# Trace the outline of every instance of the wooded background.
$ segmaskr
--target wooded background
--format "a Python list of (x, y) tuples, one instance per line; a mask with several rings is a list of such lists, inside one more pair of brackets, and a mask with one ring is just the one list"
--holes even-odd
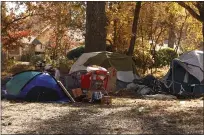
[[(9, 50), (14, 50), (20, 46), (23, 48), (24, 44), (22, 38), (33, 36), (37, 37), (41, 34), (43, 29), (48, 26), (52, 31), (48, 34), (44, 36), (47, 45), (45, 51), (46, 56), (52, 56), (55, 60), (60, 59), (61, 56), (67, 57), (67, 53), (74, 47), (85, 45), (85, 52), (104, 51), (106, 50), (126, 54), (132, 56), (135, 61), (137, 66), (145, 72), (148, 68), (168, 65), (172, 58), (177, 57), (178, 48), (183, 52), (190, 50), (197, 49), (204, 46), (202, 42), (204, 38), (204, 2), (201, 1), (197, 2), (105, 2), (99, 1), (101, 2), (1, 2), (1, 34), (2, 52), (5, 52)], [(71, 32), (81, 30), (81, 36), (85, 39), (83, 43), (76, 45), (72, 43), (73, 34), (67, 35), (68, 32), (73, 33)], [(163, 46), (166, 41), (170, 49), (164, 49), (161, 51), (156, 51), (156, 47)]]

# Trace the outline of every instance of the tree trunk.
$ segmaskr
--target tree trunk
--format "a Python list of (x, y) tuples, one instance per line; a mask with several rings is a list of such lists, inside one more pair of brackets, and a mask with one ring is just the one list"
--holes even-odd
[(135, 7), (134, 18), (132, 28), (132, 34), (130, 42), (130, 47), (129, 45), (128, 53), (127, 54), (131, 56), (132, 55), (134, 51), (134, 47), (136, 38), (137, 27), (139, 19), (139, 15), (141, 7), (141, 3), (143, 2), (138, 1), (140, 2), (137, 2)]
[(177, 54), (177, 52), (180, 46), (180, 48), (181, 48), (180, 44), (182, 39), (182, 35), (184, 26), (186, 22), (188, 15), (186, 15), (186, 16), (183, 23), (182, 24), (182, 25), (179, 31), (179, 34), (177, 46), (176, 46), (175, 51)]
[(114, 30), (113, 34), (114, 32), (113, 36), (114, 34), (113, 41), (113, 47), (114, 51), (117, 51), (117, 45), (116, 41), (117, 37), (117, 20), (115, 18), (114, 23), (114, 27), (113, 25), (114, 29)]
[(86, 16), (86, 27), (85, 44), (85, 52), (89, 52), (104, 51), (106, 50), (106, 39), (107, 31), (106, 33), (107, 20), (105, 12), (105, 2), (99, 1), (96, 2), (90, 1), (88, 3), (87, 1)]
[(201, 24), (202, 22), (202, 33), (203, 37), (202, 46), (203, 48), (201, 49), (204, 49), (204, 1), (200, 1), (196, 3), (199, 5), (198, 11), (199, 9)]
[(202, 31), (203, 39), (202, 46), (203, 44), (202, 49), (204, 49), (204, 20), (202, 23)]
[(174, 26), (172, 26), (169, 28), (169, 32), (168, 43), (168, 47), (173, 48), (174, 48), (174, 45), (176, 41), (176, 36), (174, 30)]

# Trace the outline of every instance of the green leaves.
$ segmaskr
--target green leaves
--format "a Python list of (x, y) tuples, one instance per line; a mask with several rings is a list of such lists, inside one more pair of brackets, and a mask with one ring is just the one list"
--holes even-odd
[(178, 54), (171, 48), (167, 48), (159, 50), (156, 54), (155, 61), (155, 67), (157, 67), (157, 68), (165, 66), (170, 65), (170, 64), (173, 59), (178, 57)]

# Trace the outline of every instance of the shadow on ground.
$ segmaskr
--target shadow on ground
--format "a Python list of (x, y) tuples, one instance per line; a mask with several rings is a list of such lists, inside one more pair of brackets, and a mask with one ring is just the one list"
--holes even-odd
[(37, 122), (27, 123), (30, 128), (29, 130), (22, 132), (28, 134), (64, 134), (202, 134), (203, 132), (203, 107), (190, 108), (186, 111), (175, 111), (169, 112), (159, 106), (145, 106), (143, 110), (139, 111), (142, 105), (136, 105), (133, 107), (115, 106), (110, 107), (98, 105), (85, 105), (75, 104), (66, 106), (70, 108), (75, 107), (79, 110), (73, 110), (68, 113), (62, 114), (59, 117)]

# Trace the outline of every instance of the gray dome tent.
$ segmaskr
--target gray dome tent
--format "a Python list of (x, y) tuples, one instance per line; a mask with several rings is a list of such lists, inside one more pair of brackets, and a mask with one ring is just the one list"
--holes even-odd
[(170, 89), (173, 94), (183, 95), (181, 94), (186, 93), (193, 95), (200, 95), (204, 93), (204, 79), (203, 60), (203, 51), (193, 50), (195, 51), (192, 51), (185, 53), (178, 58), (176, 58), (172, 61), (170, 70), (168, 72), (164, 78), (163, 79), (166, 83), (167, 85)]

